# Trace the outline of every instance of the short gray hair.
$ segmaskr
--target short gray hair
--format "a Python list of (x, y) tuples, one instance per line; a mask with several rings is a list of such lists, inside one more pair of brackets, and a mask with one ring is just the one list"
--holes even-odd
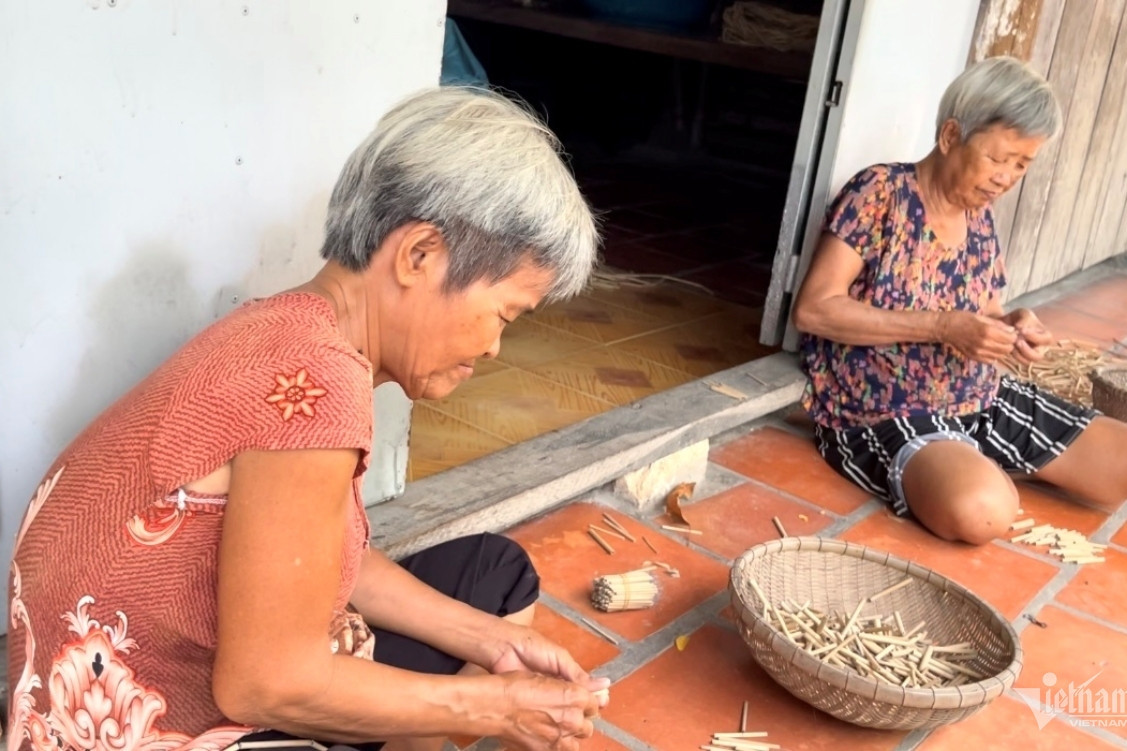
[(946, 120), (953, 119), (958, 123), (962, 141), (996, 124), (1015, 129), (1025, 137), (1042, 136), (1051, 139), (1060, 131), (1062, 117), (1060, 108), (1050, 85), (1043, 77), (1020, 60), (1010, 57), (994, 57), (982, 61), (968, 68), (949, 85), (940, 102), (936, 123), (936, 138)]
[(450, 253), (445, 291), (461, 291), (481, 279), (494, 283), (512, 274), (525, 259), (555, 274), (546, 300), (562, 299), (578, 293), (586, 284), (597, 257), (599, 235), (594, 217), (562, 157), (559, 141), (527, 107), (489, 90), (467, 87), (443, 87), (425, 90), (398, 103), (381, 118), (372, 134), (352, 153), (343, 168), (330, 198), (322, 257), (335, 260), (353, 272), (366, 269), (373, 254), (393, 230), (413, 220), (433, 223), (442, 233)]

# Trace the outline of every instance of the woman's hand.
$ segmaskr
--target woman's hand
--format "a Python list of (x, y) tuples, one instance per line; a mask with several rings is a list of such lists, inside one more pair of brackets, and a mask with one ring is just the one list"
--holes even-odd
[(949, 311), (941, 314), (939, 329), (939, 338), (941, 342), (952, 347), (965, 356), (986, 363), (993, 363), (1014, 351), (1019, 337), (1017, 329), (1013, 326), (1000, 320), (983, 315), (964, 311)]
[(594, 729), (592, 719), (598, 714), (598, 701), (595, 694), (579, 685), (541, 675), (516, 672), (502, 676), (506, 682), (504, 692), (507, 702), (506, 712), (500, 737), (510, 744), (528, 751), (577, 751), (580, 740), (592, 736)]
[(1014, 311), (1005, 316), (1001, 319), (1014, 327), (1018, 335), (1013, 352), (1016, 359), (1023, 364), (1028, 364), (1044, 359), (1044, 348), (1055, 340), (1052, 335), (1032, 311), (1022, 308)]
[(611, 684), (608, 678), (594, 678), (584, 671), (566, 650), (530, 628), (502, 620), (505, 627), (499, 656), (487, 667), (491, 673), (498, 674), (525, 671), (556, 678), (578, 685), (597, 695), (598, 707), (606, 706), (607, 700), (606, 688)]

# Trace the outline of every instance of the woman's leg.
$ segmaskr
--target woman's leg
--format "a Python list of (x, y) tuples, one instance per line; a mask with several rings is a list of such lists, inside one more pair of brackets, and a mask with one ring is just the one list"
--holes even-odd
[(1068, 492), (1094, 504), (1109, 512), (1116, 510), (1127, 497), (1127, 423), (1104, 416), (1097, 416), (1091, 423), (1060, 456), (1051, 461), (1033, 475), (1037, 479), (1056, 485)]
[[(496, 535), (485, 534), (454, 540), (420, 552), (399, 563), (421, 580), (449, 596), (522, 625), (531, 625), (539, 592), (539, 578), (525, 552), (515, 542)], [(470, 675), (485, 673), (484, 669), (464, 662), (422, 643), (395, 633), (374, 629), (376, 636), (375, 661), (419, 672)], [(446, 738), (415, 738), (390, 740), (384, 747), (386, 751), (437, 751), (442, 748)]]
[(943, 539), (977, 544), (984, 544), (1004, 533), (1015, 518), (1018, 507), (1017, 491), (1012, 481), (999, 466), (972, 446), (960, 441), (943, 440), (930, 443), (919, 450), (906, 464), (902, 477), (904, 495), (910, 510), (923, 525)]

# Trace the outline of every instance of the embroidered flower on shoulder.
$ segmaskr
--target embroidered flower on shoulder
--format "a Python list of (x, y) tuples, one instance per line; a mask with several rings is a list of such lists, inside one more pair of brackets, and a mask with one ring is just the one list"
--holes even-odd
[(298, 411), (308, 417), (315, 416), (314, 405), (317, 400), (327, 394), (327, 389), (316, 387), (314, 383), (308, 379), (307, 371), (302, 367), (294, 376), (290, 377), (280, 374), (276, 375), (276, 385), (273, 392), (266, 397), (266, 401), (276, 405), (282, 413), (282, 418), (288, 422)]

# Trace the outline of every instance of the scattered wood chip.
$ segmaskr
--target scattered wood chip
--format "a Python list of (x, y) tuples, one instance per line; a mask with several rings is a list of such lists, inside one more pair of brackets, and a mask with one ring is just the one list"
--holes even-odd
[(690, 640), (690, 635), (682, 635), (675, 638), (675, 645), (678, 651), (684, 651), (687, 647)]
[(809, 517), (805, 514), (801, 513), (797, 515), (799, 520), (803, 522), (809, 522)]
[(747, 394), (723, 383), (709, 383), (709, 388), (713, 391), (737, 400), (741, 401), (748, 398)]
[(695, 488), (695, 483), (691, 482), (682, 483), (673, 488), (666, 496), (666, 510), (669, 516), (675, 521), (690, 527), (691, 525), (684, 514), (682, 504), (691, 498)]

